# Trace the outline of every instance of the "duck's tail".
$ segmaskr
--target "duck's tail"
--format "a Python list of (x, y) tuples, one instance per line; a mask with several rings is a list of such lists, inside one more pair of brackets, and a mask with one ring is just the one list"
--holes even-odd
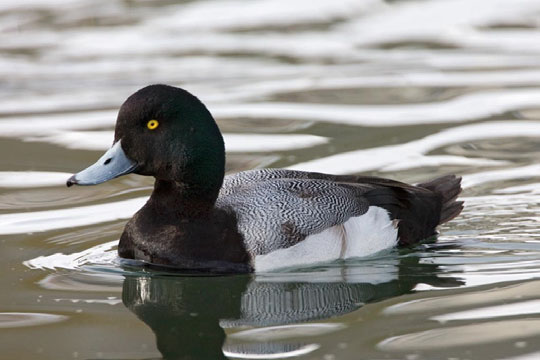
[(459, 215), (463, 209), (463, 201), (455, 201), (462, 190), (461, 185), (461, 178), (454, 175), (447, 175), (432, 180), (428, 182), (417, 184), (417, 186), (430, 190), (440, 195), (442, 199), (442, 205), (439, 223), (440, 224), (447, 222)]

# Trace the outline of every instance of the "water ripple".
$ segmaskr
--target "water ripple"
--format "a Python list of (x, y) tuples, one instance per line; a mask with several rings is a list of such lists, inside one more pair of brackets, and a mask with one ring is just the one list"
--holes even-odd
[(14, 328), (44, 325), (63, 321), (68, 319), (68, 317), (63, 315), (50, 314), (42, 313), (33, 313), (27, 312), (23, 313), (17, 312), (4, 312), (0, 314), (0, 328), (4, 329), (9, 328)]
[(325, 168), (325, 172), (342, 174), (373, 170), (392, 171), (428, 166), (440, 166), (444, 164), (482, 166), (504, 165), (508, 162), (492, 159), (474, 158), (445, 155), (424, 155), (436, 149), (452, 144), (463, 142), (469, 142), (495, 138), (532, 137), (540, 137), (540, 122), (526, 121), (494, 121), (460, 126), (447, 129), (420, 139), (397, 145), (384, 146), (375, 148), (352, 151), (313, 160), (291, 166), (292, 169), (308, 171), (317, 171)]

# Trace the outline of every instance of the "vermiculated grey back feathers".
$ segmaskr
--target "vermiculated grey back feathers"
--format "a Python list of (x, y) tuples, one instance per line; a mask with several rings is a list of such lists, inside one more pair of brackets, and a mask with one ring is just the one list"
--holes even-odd
[(229, 209), (236, 214), (239, 230), (244, 235), (248, 253), (255, 255), (263, 255), (275, 250), (289, 247), (303, 240), (306, 236), (318, 233), (335, 225), (342, 224), (351, 217), (362, 215), (367, 211), (369, 204), (362, 196), (368, 188), (355, 184), (340, 183), (324, 180), (302, 178), (306, 173), (284, 170), (265, 169), (244, 172), (225, 177), (223, 186), (216, 204), (218, 208)]
[(444, 176), (416, 186), (388, 179), (367, 176), (347, 175), (336, 175), (280, 169), (263, 169), (243, 172), (226, 176), (216, 206), (234, 213), (238, 221), (238, 228), (243, 236), (248, 253), (252, 255), (263, 255), (275, 250), (286, 248), (294, 245), (310, 235), (319, 233), (333, 226), (342, 224), (350, 218), (362, 215), (372, 206), (383, 208), (389, 213), (391, 219), (399, 220), (399, 237), (400, 245), (409, 245), (433, 235), (438, 224), (448, 221), (459, 214), (463, 207), (463, 203), (455, 200), (461, 191), (460, 178), (452, 175)]

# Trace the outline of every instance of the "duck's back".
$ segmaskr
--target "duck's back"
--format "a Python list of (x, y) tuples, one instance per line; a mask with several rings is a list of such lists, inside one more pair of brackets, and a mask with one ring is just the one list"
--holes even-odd
[(216, 206), (234, 213), (247, 250), (254, 261), (256, 272), (290, 266), (303, 265), (343, 258), (367, 256), (398, 244), (408, 245), (434, 235), (436, 226), (457, 216), (462, 208), (462, 203), (454, 201), (461, 190), (459, 177), (448, 176), (414, 186), (391, 180), (364, 176), (333, 175), (278, 169), (264, 169), (243, 172), (226, 176)]

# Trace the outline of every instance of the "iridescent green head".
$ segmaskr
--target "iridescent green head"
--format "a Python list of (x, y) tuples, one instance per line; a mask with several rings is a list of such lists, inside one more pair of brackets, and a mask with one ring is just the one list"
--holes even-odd
[(131, 172), (143, 175), (150, 175), (159, 180), (170, 181), (185, 185), (197, 191), (219, 191), (224, 176), (225, 156), (223, 138), (211, 114), (201, 101), (185, 90), (167, 85), (152, 85), (141, 89), (129, 97), (120, 108), (115, 129), (114, 145), (92, 166), (74, 175), (67, 181), (67, 185), (94, 185)]

